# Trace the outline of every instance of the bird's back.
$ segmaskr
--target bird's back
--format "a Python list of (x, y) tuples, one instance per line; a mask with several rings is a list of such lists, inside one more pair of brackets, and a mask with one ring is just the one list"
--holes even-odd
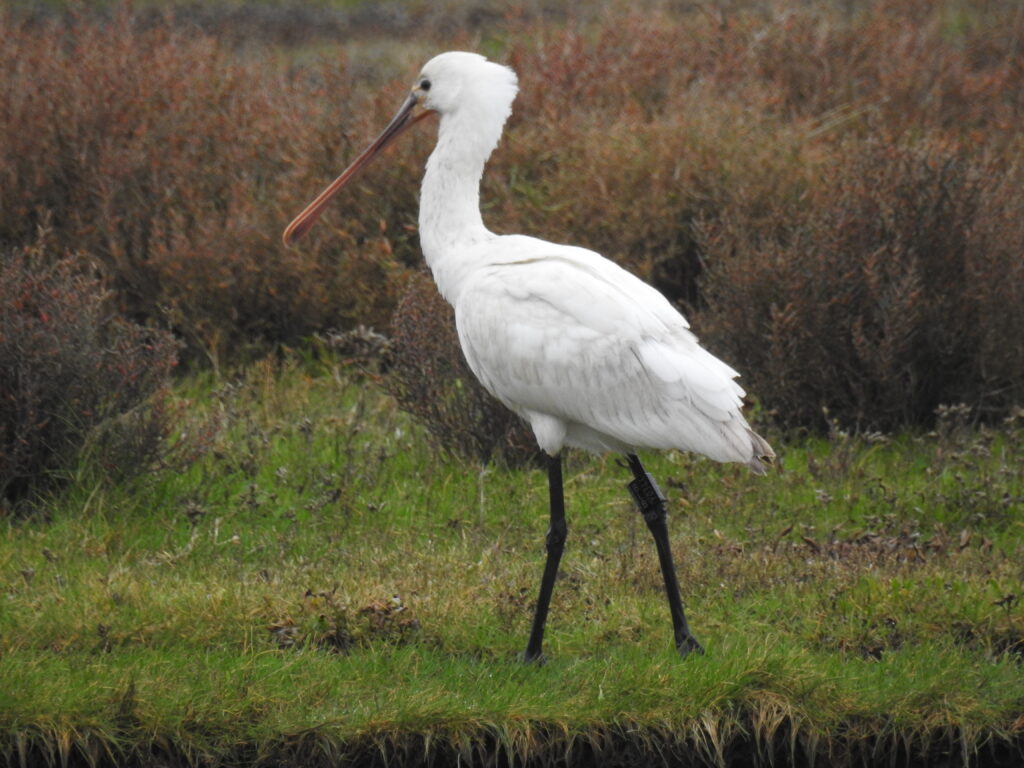
[(740, 411), (743, 391), (734, 379), (739, 374), (700, 346), (682, 315), (656, 290), (608, 260), (591, 251), (520, 236), (497, 237), (465, 254), (465, 263), (474, 265), (452, 298), (460, 339), (468, 363), (486, 389), (530, 422), (543, 449), (555, 455), (565, 443), (597, 451), (634, 451), (639, 448), (677, 449), (697, 452), (719, 461), (739, 461), (763, 472), (762, 458), (773, 455), (766, 442), (750, 430)]

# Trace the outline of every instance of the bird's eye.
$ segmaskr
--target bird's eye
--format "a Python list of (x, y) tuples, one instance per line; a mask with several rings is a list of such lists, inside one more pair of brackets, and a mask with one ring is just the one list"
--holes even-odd
[(431, 83), (429, 79), (423, 78), (419, 84), (419, 88), (424, 91), (429, 91), (431, 87)]

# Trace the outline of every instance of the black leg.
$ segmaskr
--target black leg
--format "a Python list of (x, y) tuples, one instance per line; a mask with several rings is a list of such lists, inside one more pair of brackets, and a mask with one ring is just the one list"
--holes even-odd
[(544, 630), (553, 588), (564, 547), (567, 531), (564, 508), (561, 461), (560, 457), (549, 457), (548, 471), (550, 508), (550, 525), (546, 539), (547, 557), (531, 633), (523, 659), (527, 662), (541, 660)]
[(669, 544), (665, 504), (666, 499), (650, 474), (646, 472), (638, 457), (634, 454), (629, 454), (626, 459), (635, 478), (628, 487), (642, 514), (646, 524), (654, 537), (666, 590), (674, 631), (675, 646), (683, 658), (692, 652), (703, 653), (703, 648), (690, 631), (686, 620), (680, 595), (680, 591)]

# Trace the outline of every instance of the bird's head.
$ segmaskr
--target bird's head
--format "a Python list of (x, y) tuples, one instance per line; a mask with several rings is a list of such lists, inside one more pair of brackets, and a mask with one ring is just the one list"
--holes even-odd
[(485, 141), (488, 154), (497, 141), (518, 89), (516, 74), (510, 68), (490, 61), (478, 54), (466, 52), (447, 52), (434, 57), (423, 68), (398, 112), (376, 140), (333, 182), (289, 224), (283, 235), (284, 245), (291, 246), (312, 227), (331, 199), (366, 165), (379, 153), (413, 125), (434, 114), (447, 118), (465, 118), (477, 127)]
[(447, 52), (434, 57), (423, 68), (412, 90), (412, 94), (420, 105), (443, 116), (456, 114), (464, 110), (487, 115), (503, 123), (509, 114), (518, 86), (516, 74), (509, 67), (489, 61), (482, 55), (466, 52)]

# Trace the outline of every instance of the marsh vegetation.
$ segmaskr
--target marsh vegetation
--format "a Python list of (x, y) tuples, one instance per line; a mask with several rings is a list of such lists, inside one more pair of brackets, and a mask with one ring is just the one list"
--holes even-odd
[[(722, 3), (712, 6), (599, 3), (571, 12), (558, 3), (488, 4), (446, 3), (11, 5), (0, 12), (0, 248), (0, 526), (0, 764), (196, 766), (367, 763), (770, 765), (801, 764), (1016, 765), (1024, 748), (1024, 570), (1024, 195), (1021, 174), (1024, 13), (1015, 2)], [(614, 457), (568, 456), (569, 535), (542, 667), (518, 664), (544, 553), (546, 490), (527, 436), (480, 395), (458, 355), (447, 310), (419, 276), (415, 193), (429, 135), (398, 147), (297, 251), (279, 248), (282, 226), (391, 115), (410, 76), (432, 52), (471, 47), (514, 65), (523, 85), (508, 133), (484, 180), (485, 219), (493, 229), (591, 246), (645, 276), (681, 306), (706, 344), (743, 371), (753, 418), (781, 455), (767, 479), (677, 453), (644, 457), (670, 497), (672, 538), (689, 615), (709, 653), (681, 664), (673, 654), (657, 559)]]

